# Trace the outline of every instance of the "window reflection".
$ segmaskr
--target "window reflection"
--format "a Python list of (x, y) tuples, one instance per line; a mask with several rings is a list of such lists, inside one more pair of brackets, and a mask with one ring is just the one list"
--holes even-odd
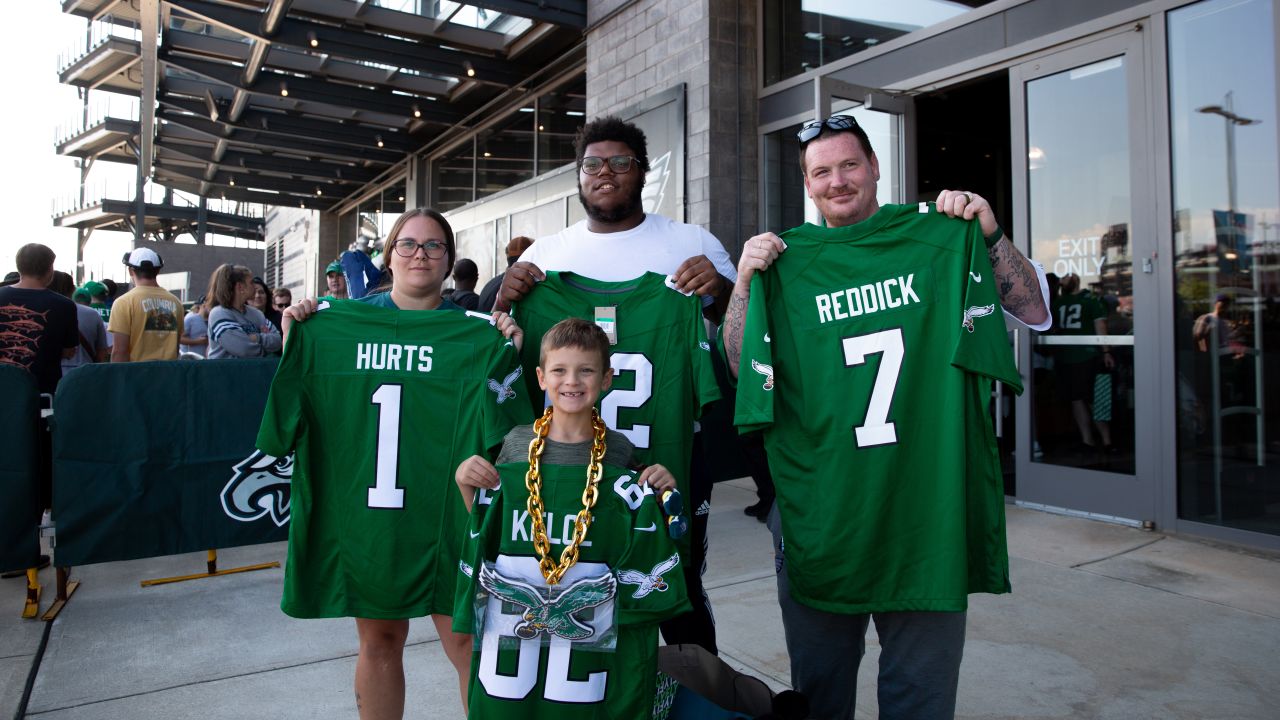
[(1168, 13), (1171, 136), (1172, 142), (1175, 271), (1174, 302), (1176, 340), (1179, 514), (1182, 518), (1261, 532), (1280, 533), (1280, 480), (1274, 468), (1280, 457), (1280, 399), (1274, 379), (1280, 371), (1280, 193), (1277, 179), (1275, 47), (1273, 5), (1266, 0), (1209, 0)]
[(764, 83), (768, 85), (867, 49), (910, 32), (933, 25), (988, 3), (983, 1), (957, 2), (946, 0), (900, 0), (890, 3), (873, 0), (781, 0), (764, 3), (762, 20), (765, 33)]
[(1031, 81), (1026, 87), (1030, 216), (1032, 257), (1042, 263), (1049, 274), (1053, 334), (1036, 337), (1033, 353), (1033, 461), (1132, 475), (1135, 466), (1132, 260), (1129, 235), (1130, 197), (1128, 94), (1123, 57), (1114, 57)]

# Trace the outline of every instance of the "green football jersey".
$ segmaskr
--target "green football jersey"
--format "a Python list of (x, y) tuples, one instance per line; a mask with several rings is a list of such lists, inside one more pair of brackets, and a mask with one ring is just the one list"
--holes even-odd
[[(664, 526), (665, 520), (651, 489), (638, 485), (635, 472), (605, 465), (587, 536), (579, 549), (580, 557), (556, 586), (549, 586), (540, 572), (527, 507), (526, 462), (499, 464), (501, 488), (477, 493), (471, 521), (467, 559), (459, 565), (460, 582), (468, 583), (469, 592), (459, 594), (453, 629), (476, 634), (468, 715), (469, 719), (596, 720), (651, 717), (654, 702), (659, 621), (690, 610), (678, 553)], [(554, 561), (573, 537), (575, 517), (581, 509), (587, 468), (582, 465), (543, 465), (541, 494), (545, 510), (545, 525)]]
[(662, 464), (673, 474), (682, 493), (689, 498), (689, 471), (694, 425), (704, 406), (720, 397), (713, 370), (699, 297), (685, 295), (666, 286), (665, 276), (650, 272), (632, 281), (604, 282), (569, 273), (547, 272), (545, 280), (513, 307), (513, 316), (526, 333), (521, 360), (533, 412), (540, 415), (544, 407), (544, 393), (538, 386), (536, 374), (542, 335), (556, 323), (568, 317), (577, 317), (602, 324), (608, 322), (597, 310), (611, 311), (617, 339), (610, 356), (614, 382), (599, 404), (601, 416), (609, 427), (625, 435), (635, 446), (635, 460), (647, 464)]
[(762, 429), (777, 489), (790, 585), (797, 600), (828, 612), (955, 611), (966, 609), (968, 592), (1008, 592), (1002, 485), (991, 424), (986, 415), (992, 378), (1021, 392), (991, 267), (978, 223), (950, 219), (923, 205), (887, 205), (866, 221), (843, 228), (798, 227), (781, 235), (788, 247), (769, 269), (753, 276), (739, 372), (735, 422), (743, 432)]
[(308, 322), (295, 324), (273, 381), (256, 446), (275, 457), (296, 451), (291, 493), (291, 522), (282, 609), (294, 618), (349, 616), (397, 620), (452, 611), (456, 572), (467, 515), (453, 479), (456, 466), (467, 457), (497, 446), (511, 426), (529, 421), (515, 348), (488, 323), (488, 316), (457, 311), (395, 311), (353, 301), (328, 301)]
[[(1098, 334), (1094, 322), (1107, 316), (1106, 308), (1098, 297), (1088, 290), (1081, 290), (1072, 294), (1064, 294), (1054, 298), (1051, 305), (1055, 328), (1058, 334), (1075, 336)], [(1090, 361), (1096, 358), (1101, 351), (1095, 346), (1066, 346), (1057, 348), (1054, 357), (1063, 363), (1074, 364)]]

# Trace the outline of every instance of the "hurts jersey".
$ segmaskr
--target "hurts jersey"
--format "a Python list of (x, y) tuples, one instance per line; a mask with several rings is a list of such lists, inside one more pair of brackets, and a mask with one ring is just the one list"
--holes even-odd
[(787, 567), (793, 595), (805, 604), (834, 613), (965, 610), (968, 593), (1009, 591), (1001, 475), (988, 410), (991, 378), (1022, 392), (979, 223), (951, 220), (925, 205), (887, 205), (867, 221), (843, 228), (798, 227), (782, 235), (788, 246), (769, 270), (753, 276), (739, 371), (735, 422), (742, 431), (763, 430), (780, 506)]
[[(501, 489), (476, 494), (469, 531), (470, 543), (458, 568), (460, 589), (454, 616), (454, 631), (476, 633), (468, 714), (469, 719), (596, 720), (651, 717), (654, 702), (659, 622), (689, 609), (679, 555), (665, 528), (665, 519), (650, 489), (638, 485), (636, 473), (605, 465), (590, 527), (576, 563), (551, 590), (539, 570), (527, 508), (529, 493), (524, 482), (527, 462), (500, 464)], [(553, 561), (573, 537), (575, 515), (581, 510), (587, 467), (580, 465), (543, 465), (542, 492)]]
[(467, 515), (453, 479), (455, 467), (467, 457), (498, 445), (511, 426), (528, 420), (528, 407), (516, 394), (524, 391), (511, 377), (519, 369), (514, 348), (481, 316), (455, 311), (396, 311), (352, 301), (333, 301), (305, 323), (295, 324), (273, 382), (256, 445), (270, 455), (282, 456), (296, 450), (291, 493), (292, 514), (282, 609), (289, 615), (302, 618), (348, 616), (381, 619), (400, 619), (452, 611), (457, 564)]
[(617, 342), (612, 348), (613, 385), (600, 402), (600, 415), (609, 427), (625, 435), (635, 445), (635, 461), (647, 464), (662, 464), (673, 474), (682, 493), (688, 498), (689, 471), (694, 425), (704, 406), (720, 397), (713, 371), (699, 300), (666, 287), (664, 275), (649, 272), (634, 280), (606, 283), (570, 273), (550, 272), (512, 311), (526, 338), (521, 355), (527, 391), (537, 416), (543, 411), (544, 394), (537, 384), (536, 371), (542, 335), (559, 321), (572, 316), (601, 323), (596, 309), (613, 310)]

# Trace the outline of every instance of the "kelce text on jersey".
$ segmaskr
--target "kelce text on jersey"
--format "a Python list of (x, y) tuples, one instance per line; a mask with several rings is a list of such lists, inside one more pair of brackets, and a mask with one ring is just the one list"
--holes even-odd
[(356, 347), (355, 362), (355, 370), (380, 370), (430, 372), (432, 368), (432, 346), (407, 344), (379, 343), (358, 343)]
[(916, 274), (910, 272), (905, 277), (901, 275), (854, 287), (815, 295), (819, 324), (897, 308), (909, 304), (922, 302), (911, 287)]

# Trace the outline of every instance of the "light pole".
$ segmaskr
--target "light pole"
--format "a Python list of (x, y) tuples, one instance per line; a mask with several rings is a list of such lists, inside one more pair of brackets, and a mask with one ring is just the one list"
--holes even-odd
[[(1233, 111), (1233, 91), (1227, 91), (1222, 105), (1209, 105), (1195, 109), (1200, 113), (1220, 115), (1225, 121), (1228, 202), (1227, 223), (1232, 244), (1230, 250), (1238, 256), (1239, 248), (1239, 234), (1235, 220), (1236, 198), (1236, 172), (1235, 127), (1259, 124), (1260, 120), (1240, 116)], [(1265, 440), (1262, 363), (1262, 330), (1261, 303), (1258, 294), (1259, 284), (1256, 253), (1252, 253), (1251, 280), (1253, 292), (1253, 311), (1255, 398), (1255, 407), (1245, 411), (1255, 415), (1256, 462), (1258, 466), (1265, 466)], [(1220, 349), (1217, 333), (1221, 332), (1219, 325), (1215, 323), (1210, 357), (1213, 386), (1214, 477), (1216, 511), (1220, 523), (1223, 518), (1221, 490), (1222, 472), (1222, 418), (1224, 411), (1221, 406)], [(1244, 408), (1229, 408), (1227, 414), (1238, 414)]]

